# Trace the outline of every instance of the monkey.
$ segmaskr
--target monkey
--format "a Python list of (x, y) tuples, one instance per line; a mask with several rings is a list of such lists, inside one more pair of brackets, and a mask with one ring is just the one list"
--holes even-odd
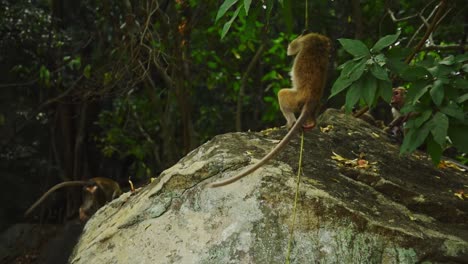
[(406, 89), (402, 87), (393, 88), (392, 98), (390, 104), (392, 108), (391, 109), (393, 119), (385, 130), (388, 134), (389, 132), (393, 137), (401, 138), (405, 135), (403, 127), (404, 124), (412, 114), (410, 113), (403, 116), (400, 111), (404, 104), (405, 103)]
[(398, 88), (393, 88), (393, 91), (391, 100), (390, 104), (392, 108), (392, 113), (394, 118), (401, 116), (400, 111), (403, 106), (405, 102), (406, 93), (406, 89), (402, 87), (396, 87)]
[[(292, 88), (281, 89), (278, 93), (278, 99), (281, 110), (286, 120), (286, 127), (289, 131), (279, 143), (266, 155), (261, 160), (232, 177), (222, 181), (212, 183), (209, 187), (220, 187), (234, 182), (256, 170), (271, 159), (283, 149), (291, 139), (294, 134), (301, 128), (306, 131), (312, 129), (316, 126), (316, 116), (320, 105), (320, 101), (327, 78), (327, 73), (331, 43), (328, 37), (315, 33), (301, 34), (288, 45), (287, 52), (288, 56), (295, 56), (291, 72)], [(295, 112), (301, 111), (296, 121)]]
[(25, 212), (24, 216), (26, 217), (53, 192), (63, 187), (76, 186), (83, 186), (83, 202), (79, 210), (79, 219), (84, 222), (102, 206), (121, 195), (122, 192), (118, 183), (110, 179), (101, 177), (95, 177), (97, 178), (92, 178), (87, 181), (69, 181), (60, 183), (52, 187), (46, 192)]
[(118, 183), (114, 181), (107, 178), (92, 178), (89, 184), (84, 186), (83, 198), (83, 202), (79, 209), (79, 215), (81, 221), (85, 221), (97, 211), (101, 207), (107, 203), (120, 196), (122, 193)]

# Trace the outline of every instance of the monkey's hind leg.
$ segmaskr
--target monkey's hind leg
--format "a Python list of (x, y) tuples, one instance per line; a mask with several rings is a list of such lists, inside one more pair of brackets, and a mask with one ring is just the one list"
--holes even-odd
[(317, 121), (316, 120), (317, 111), (318, 113), (320, 106), (320, 101), (318, 100), (311, 99), (306, 105), (305, 107), (307, 108), (307, 117), (305, 121), (302, 125), (302, 127), (304, 130), (308, 130), (313, 129), (316, 125)]
[(294, 113), (299, 110), (299, 106), (297, 98), (297, 91), (294, 89), (281, 89), (278, 94), (278, 99), (280, 106), (280, 108), (286, 120), (287, 121), (286, 126), (289, 131), (296, 121), (296, 118)]

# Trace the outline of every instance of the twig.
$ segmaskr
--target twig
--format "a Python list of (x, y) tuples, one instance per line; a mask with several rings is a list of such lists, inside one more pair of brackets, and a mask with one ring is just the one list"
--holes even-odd
[(390, 9), (388, 7), (387, 12), (390, 16), (390, 18), (391, 18), (393, 22), (397, 22), (409, 20), (413, 18), (418, 17), (419, 14), (416, 14), (401, 18), (397, 18), (394, 16), (394, 12)]
[(420, 41), (409, 56), (406, 58), (405, 63), (409, 64), (416, 54), (423, 46), (425, 42), (432, 33), (436, 28), (440, 21), (439, 19), (442, 17), (444, 9), (445, 9), (446, 5), (446, 0), (441, 0), (441, 1), (437, 8), (437, 11), (433, 19), (431, 24), (426, 31), (425, 35), (424, 35)]

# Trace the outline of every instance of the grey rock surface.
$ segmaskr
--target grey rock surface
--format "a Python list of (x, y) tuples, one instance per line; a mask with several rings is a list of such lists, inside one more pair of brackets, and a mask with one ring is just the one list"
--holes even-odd
[[(399, 146), (390, 140), (384, 132), (361, 121), (334, 110), (328, 110), (321, 117), (320, 127), (305, 133), (303, 164), (290, 258), (292, 263), (462, 263), (468, 261), (468, 202), (453, 194), (468, 185), (467, 173), (451, 168), (437, 169), (421, 151), (409, 156), (399, 156)], [(217, 136), (193, 151), (159, 176), (157, 180), (133, 194), (126, 193), (98, 211), (88, 222), (70, 260), (73, 263), (285, 263), (292, 225), (300, 143), (300, 136), (295, 137), (282, 153), (260, 169), (239, 181), (220, 188), (207, 188), (207, 184), (231, 176), (246, 166), (258, 160), (272, 148), (285, 133), (285, 129), (273, 129), (256, 133), (231, 133)]]

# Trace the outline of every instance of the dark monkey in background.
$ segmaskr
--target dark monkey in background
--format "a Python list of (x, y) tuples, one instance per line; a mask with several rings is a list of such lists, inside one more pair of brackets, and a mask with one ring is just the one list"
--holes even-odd
[[(328, 37), (315, 33), (308, 33), (310, 34), (301, 35), (290, 43), (287, 50), (287, 55), (291, 56), (296, 55), (291, 72), (292, 88), (279, 90), (278, 97), (281, 110), (287, 121), (286, 126), (289, 131), (273, 150), (272, 150), (258, 162), (242, 171), (238, 174), (225, 180), (217, 182), (211, 184), (210, 187), (217, 187), (226, 185), (236, 181), (245, 176), (251, 173), (263, 165), (277, 154), (285, 147), (292, 137), (301, 127), (305, 130), (311, 129), (316, 126), (316, 116), (319, 109), (320, 101), (327, 78), (327, 73), (331, 43)], [(295, 113), (300, 111), (300, 115), (296, 121)]]
[(69, 181), (60, 183), (52, 187), (46, 192), (26, 211), (24, 215), (27, 216), (39, 205), (53, 192), (60, 188), (72, 186), (83, 186), (83, 201), (79, 211), (80, 220), (85, 221), (101, 207), (121, 195), (122, 192), (118, 183), (108, 178), (96, 177), (97, 178), (92, 178), (87, 181)]

